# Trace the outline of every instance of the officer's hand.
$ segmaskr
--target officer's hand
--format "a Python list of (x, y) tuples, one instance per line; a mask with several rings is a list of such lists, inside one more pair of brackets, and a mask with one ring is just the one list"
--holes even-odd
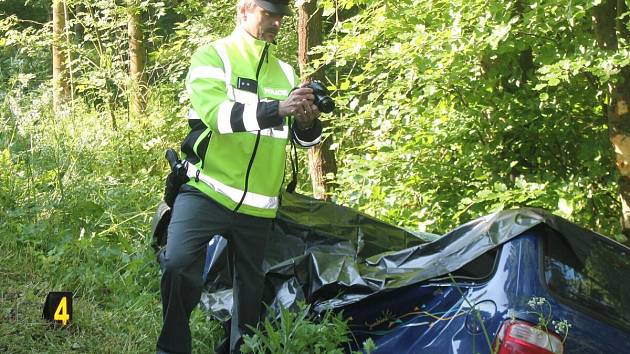
[(279, 102), (279, 115), (283, 117), (291, 115), (295, 117), (299, 129), (308, 129), (314, 124), (314, 120), (319, 117), (320, 113), (317, 107), (313, 102), (314, 98), (313, 92), (311, 88), (299, 88), (292, 91), (287, 99)]

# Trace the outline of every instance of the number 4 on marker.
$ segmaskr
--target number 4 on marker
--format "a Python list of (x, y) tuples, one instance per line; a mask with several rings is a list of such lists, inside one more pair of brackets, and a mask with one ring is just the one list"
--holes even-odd
[(63, 296), (60, 301), (55, 311), (53, 319), (56, 321), (61, 321), (64, 326), (69, 322), (70, 316), (68, 313), (67, 304), (67, 297)]
[(44, 319), (58, 323), (65, 327), (73, 321), (73, 296), (72, 292), (49, 292), (44, 303), (43, 314)]

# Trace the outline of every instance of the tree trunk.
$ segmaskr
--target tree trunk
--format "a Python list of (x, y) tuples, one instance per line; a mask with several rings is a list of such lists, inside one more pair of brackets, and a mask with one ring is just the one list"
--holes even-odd
[(131, 81), (131, 87), (129, 107), (132, 116), (138, 116), (142, 114), (146, 107), (146, 101), (147, 81), (145, 72), (146, 54), (143, 43), (143, 35), (141, 27), (141, 18), (139, 8), (134, 0), (128, 0), (128, 36), (129, 58), (129, 73)]
[[(608, 91), (609, 99), (607, 113), (608, 120), (609, 138), (613, 146), (616, 156), (616, 166), (620, 175), (619, 180), (620, 195), (622, 204), (622, 213), (621, 218), (622, 232), (625, 236), (630, 237), (630, 113), (628, 107), (630, 103), (630, 67), (626, 66), (620, 72), (608, 85)], [(593, 17), (597, 42), (601, 49), (612, 50), (618, 49), (618, 40), (622, 37), (629, 41), (628, 32), (623, 24), (618, 22), (617, 16), (628, 11), (624, 1), (612, 0), (607, 0), (593, 9)]]
[(52, 5), (53, 15), (52, 57), (53, 71), (53, 108), (56, 113), (61, 110), (63, 103), (67, 101), (70, 92), (67, 77), (66, 62), (64, 52), (64, 33), (65, 21), (64, 4), (62, 0), (54, 0)]
[[(300, 71), (303, 77), (308, 64), (313, 58), (307, 53), (312, 47), (322, 44), (322, 32), (321, 9), (318, 9), (316, 0), (305, 1), (299, 8), (298, 13), (298, 58), (300, 67)], [(336, 163), (334, 153), (330, 148), (332, 144), (332, 136), (327, 136), (322, 143), (310, 149), (308, 153), (309, 161), (309, 171), (311, 178), (314, 197), (318, 199), (328, 200), (331, 189), (331, 184), (327, 179), (328, 174), (336, 175)], [(309, 79), (323, 80), (323, 77), (321, 68), (311, 75)]]

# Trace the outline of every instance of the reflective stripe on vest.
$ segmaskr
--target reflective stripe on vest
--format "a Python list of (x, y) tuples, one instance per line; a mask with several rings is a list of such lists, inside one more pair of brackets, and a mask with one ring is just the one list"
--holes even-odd
[(231, 85), (232, 67), (229, 58), (225, 49), (222, 45), (214, 45), (214, 47), (222, 62), (223, 62), (225, 75), (225, 80), (228, 99), (235, 101), (235, 99), (232, 84)]
[[(261, 136), (266, 136), (274, 138), (283, 139), (287, 139), (289, 135), (288, 134), (289, 128), (288, 130), (288, 125), (284, 125), (280, 128), (271, 128), (260, 130)], [(190, 108), (188, 112), (187, 119), (192, 120), (199, 120), (201, 119), (194, 109)], [(254, 134), (254, 135), (258, 134), (258, 131), (248, 131), (248, 133)], [(319, 138), (316, 143), (314, 141), (313, 146), (319, 142)], [(310, 142), (302, 142), (306, 144), (310, 144)], [(306, 145), (301, 145), (304, 146)]]
[(280, 66), (292, 87), (296, 87), (295, 77), (293, 69), (290, 65), (280, 60), (278, 60)]
[(223, 81), (226, 79), (226, 75), (223, 69), (215, 67), (209, 66), (202, 66), (191, 69), (188, 80), (190, 83), (198, 79), (214, 79)]
[[(236, 203), (239, 203), (243, 195), (244, 191), (224, 184), (211, 177), (204, 174), (194, 165), (186, 161), (185, 163), (187, 167), (187, 176), (192, 179), (198, 179), (216, 191), (226, 196)], [(278, 207), (279, 197), (271, 197), (251, 192), (247, 192), (242, 204), (262, 209), (275, 209)]]

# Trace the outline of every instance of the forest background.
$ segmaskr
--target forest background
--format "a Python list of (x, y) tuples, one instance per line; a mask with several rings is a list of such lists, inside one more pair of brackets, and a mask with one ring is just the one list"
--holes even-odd
[[(329, 87), (339, 109), (324, 117), (327, 140), (317, 151), (301, 154), (299, 191), (345, 205), (402, 227), (441, 234), (473, 218), (498, 210), (523, 206), (541, 207), (626, 244), (630, 233), (630, 112), (629, 1), (619, 0), (413, 0), (325, 0), (296, 3), (295, 15), (286, 19), (279, 37), (278, 56), (299, 68), (303, 77), (318, 77)], [(162, 193), (167, 167), (163, 151), (178, 146), (187, 131), (184, 81), (191, 53), (199, 46), (232, 32), (236, 8), (233, 0), (123, 1), (51, 0), (0, 0), (0, 250), (0, 352), (151, 352), (160, 326), (159, 273), (149, 243), (150, 221)], [(76, 321), (68, 331), (50, 331), (39, 321), (42, 300), (47, 291), (62, 289), (75, 292)], [(196, 351), (208, 353), (221, 333), (220, 326), (197, 311), (193, 317)]]

